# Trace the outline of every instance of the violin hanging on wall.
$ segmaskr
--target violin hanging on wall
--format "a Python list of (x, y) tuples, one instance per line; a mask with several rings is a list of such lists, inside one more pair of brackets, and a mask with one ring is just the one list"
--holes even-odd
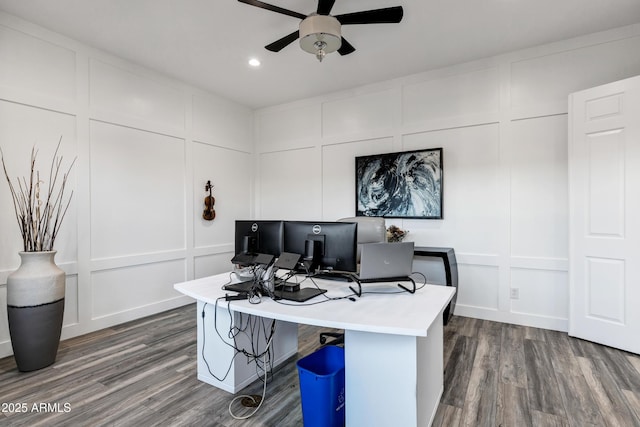
[(214, 210), (215, 198), (212, 194), (212, 190), (213, 186), (209, 179), (205, 186), (205, 191), (209, 191), (209, 195), (205, 197), (204, 202), (205, 208), (202, 215), (203, 219), (210, 221), (214, 220), (216, 215), (215, 208)]

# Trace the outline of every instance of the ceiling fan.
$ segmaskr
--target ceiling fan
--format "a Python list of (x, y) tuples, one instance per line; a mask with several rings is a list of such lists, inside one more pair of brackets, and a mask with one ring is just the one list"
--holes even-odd
[(399, 6), (363, 11), (332, 16), (330, 13), (336, 0), (318, 0), (317, 12), (307, 15), (255, 0), (237, 0), (240, 2), (282, 14), (301, 19), (299, 29), (264, 47), (273, 52), (278, 52), (299, 38), (301, 48), (307, 52), (314, 54), (320, 62), (326, 54), (336, 51), (341, 55), (346, 55), (355, 51), (354, 47), (341, 36), (341, 25), (388, 23), (399, 23), (403, 16), (403, 8)]

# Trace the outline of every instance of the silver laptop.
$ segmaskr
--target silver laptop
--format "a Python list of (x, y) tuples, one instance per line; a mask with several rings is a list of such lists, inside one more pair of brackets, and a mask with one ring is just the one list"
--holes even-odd
[(414, 242), (395, 242), (393, 243), (371, 243), (362, 245), (359, 276), (361, 282), (367, 282), (394, 280), (400, 278), (406, 278), (412, 274), (412, 267), (414, 252)]

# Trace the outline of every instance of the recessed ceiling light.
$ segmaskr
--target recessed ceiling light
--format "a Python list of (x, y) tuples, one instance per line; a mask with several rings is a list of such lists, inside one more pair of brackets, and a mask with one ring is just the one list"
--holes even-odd
[(257, 67), (261, 64), (259, 60), (255, 58), (251, 58), (248, 62), (250, 66), (255, 67)]

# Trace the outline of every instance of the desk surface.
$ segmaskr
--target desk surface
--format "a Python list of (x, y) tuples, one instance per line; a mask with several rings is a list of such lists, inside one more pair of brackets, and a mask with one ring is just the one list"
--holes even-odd
[[(252, 304), (245, 300), (228, 302), (221, 300), (217, 304), (229, 305), (232, 310), (268, 318), (297, 323), (357, 331), (415, 336), (428, 336), (426, 332), (455, 294), (455, 288), (435, 285), (426, 285), (412, 294), (400, 290), (395, 283), (363, 283), (363, 295), (354, 302), (348, 299), (329, 301), (322, 294), (304, 303), (285, 301), (276, 302), (264, 296), (259, 304)], [(229, 292), (222, 289), (223, 285), (230, 283), (230, 273), (225, 273), (173, 285), (176, 290), (197, 300), (212, 304)], [(315, 279), (318, 286), (327, 290), (326, 296), (330, 298), (352, 295), (347, 283)], [(314, 287), (313, 283), (308, 279), (301, 283), (301, 287)], [(386, 294), (369, 293), (373, 291)], [(311, 303), (326, 301), (318, 304)]]

